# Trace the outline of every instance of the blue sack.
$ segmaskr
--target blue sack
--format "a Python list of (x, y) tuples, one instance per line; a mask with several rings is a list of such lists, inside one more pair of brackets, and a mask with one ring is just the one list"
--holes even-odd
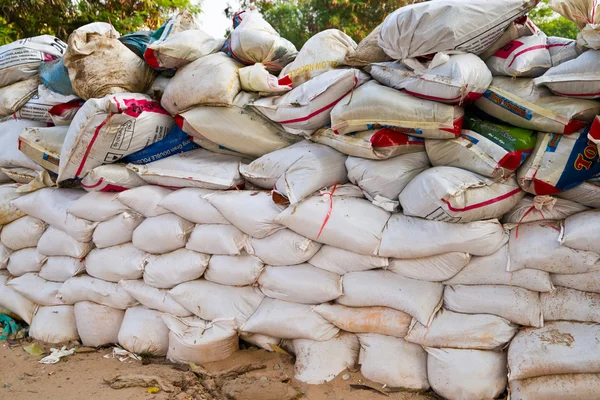
[(56, 60), (47, 62), (42, 62), (39, 69), (39, 74), (42, 82), (46, 87), (54, 92), (64, 95), (74, 95), (67, 68), (65, 66), (62, 58)]
[(146, 164), (177, 154), (196, 149), (200, 147), (190, 139), (189, 135), (182, 131), (180, 127), (176, 125), (174, 125), (165, 138), (139, 151), (125, 157), (120, 161), (141, 165)]
[(149, 43), (153, 41), (152, 36), (156, 31), (140, 31), (127, 34), (122, 36), (117, 39), (127, 47), (139, 57), (143, 59), (144, 57), (144, 53)]

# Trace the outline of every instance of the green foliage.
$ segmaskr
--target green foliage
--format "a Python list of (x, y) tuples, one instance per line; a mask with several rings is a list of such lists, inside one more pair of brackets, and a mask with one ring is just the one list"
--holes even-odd
[(530, 12), (529, 15), (530, 19), (548, 36), (556, 36), (573, 39), (577, 37), (579, 30), (576, 24), (561, 16), (550, 8), (547, 3), (547, 0), (542, 0), (535, 9)]

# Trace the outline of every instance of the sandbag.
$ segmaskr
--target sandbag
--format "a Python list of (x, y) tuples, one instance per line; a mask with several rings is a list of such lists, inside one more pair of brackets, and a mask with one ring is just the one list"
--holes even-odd
[(132, 241), (133, 245), (139, 249), (152, 254), (163, 254), (185, 247), (188, 238), (194, 228), (194, 224), (179, 217), (174, 214), (169, 213), (145, 219), (133, 232)]
[(36, 92), (30, 99), (10, 116), (15, 119), (22, 119), (33, 120), (48, 123), (54, 123), (57, 125), (69, 125), (76, 113), (83, 104), (82, 100), (75, 96), (65, 96), (51, 91), (43, 85), (39, 85)]
[(557, 197), (577, 202), (578, 203), (593, 208), (600, 208), (600, 196), (597, 195), (600, 193), (600, 179), (596, 177), (586, 181), (581, 184), (563, 192), (558, 193)]
[(9, 248), (0, 243), (0, 270), (6, 269), (9, 259), (9, 257), (12, 252)]
[(29, 247), (36, 247), (38, 243), (48, 226), (46, 223), (39, 219), (29, 216), (24, 216), (4, 226), (0, 234), (0, 240), (4, 246), (12, 250), (20, 250)]
[(566, 320), (584, 322), (600, 322), (600, 316), (597, 305), (600, 300), (600, 294), (596, 293), (588, 293), (573, 289), (558, 287), (555, 291), (548, 293), (541, 293), (540, 298), (544, 320), (548, 321)]
[(102, 222), (107, 221), (120, 214), (131, 210), (131, 209), (119, 201), (116, 194), (112, 193), (91, 192), (84, 195), (72, 204), (68, 212), (78, 217), (97, 222)]
[(90, 276), (110, 282), (118, 283), (121, 279), (139, 279), (143, 276), (146, 253), (138, 249), (131, 243), (100, 249), (94, 249), (86, 256), (86, 271)]
[(560, 287), (564, 287), (586, 292), (600, 293), (600, 271), (593, 271), (588, 273), (562, 274), (551, 274), (552, 283), (556, 286)]
[(0, 88), (0, 119), (4, 119), (4, 117), (8, 117), (15, 113), (19, 110), (36, 94), (39, 83), (39, 79), (35, 77)]
[(390, 271), (405, 277), (419, 280), (435, 282), (441, 282), (451, 278), (461, 271), (463, 268), (469, 264), (471, 257), (468, 253), (454, 252), (432, 256), (412, 259), (391, 259), (387, 268)]
[(204, 278), (209, 281), (223, 285), (236, 286), (240, 286), (255, 285), (264, 269), (264, 265), (260, 260), (245, 253), (243, 253), (238, 256), (214, 255), (210, 258), (207, 269), (204, 274)]
[[(37, 121), (21, 120), (9, 120), (4, 122), (0, 122), (0, 167), (5, 168), (11, 168), (20, 167), (38, 170), (42, 169), (39, 165), (34, 162), (21, 152), (20, 152), (18, 147), (19, 137), (25, 128), (34, 127), (41, 127), (45, 124)], [(2, 97), (1, 88), (0, 90), (0, 100)]]
[(142, 165), (169, 157), (173, 155), (193, 150), (199, 148), (199, 145), (193, 142), (191, 137), (187, 134), (177, 125), (173, 125), (168, 134), (163, 139), (156, 142), (143, 149), (124, 157), (121, 162)]
[(296, 233), (288, 229), (284, 229), (262, 239), (258, 239), (251, 237), (248, 238), (245, 246), (246, 251), (260, 260), (265, 264), (277, 266), (286, 265), (295, 265), (305, 263), (315, 255), (322, 246), (319, 242), (311, 240)]
[(364, 67), (370, 64), (388, 61), (392, 61), (393, 59), (387, 55), (379, 45), (378, 42), (379, 33), (382, 25), (380, 24), (374, 29), (364, 38), (359, 42), (357, 47), (352, 51), (348, 52), (343, 62), (343, 64), (355, 67)]
[(139, 302), (142, 306), (178, 317), (185, 317), (190, 316), (193, 314), (184, 308), (168, 296), (168, 291), (163, 289), (157, 289), (146, 284), (141, 280), (120, 280), (119, 285), (130, 295)]
[(200, 58), (216, 52), (221, 48), (223, 41), (215, 38), (204, 31), (196, 28), (177, 32), (173, 32), (163, 40), (157, 40), (149, 44), (146, 48), (143, 55), (148, 65), (157, 70), (170, 69), (177, 69)]
[(165, 197), (173, 192), (172, 190), (159, 186), (149, 185), (125, 191), (119, 194), (117, 198), (120, 202), (147, 218), (150, 217), (154, 217), (169, 213), (169, 210), (160, 207), (159, 204)]
[(192, 230), (186, 245), (186, 249), (195, 251), (200, 253), (226, 255), (239, 255), (241, 251), (244, 247), (247, 241), (247, 236), (242, 232), (232, 225), (216, 224), (218, 225), (208, 224), (198, 224)]
[(39, 272), (39, 277), (40, 277), (49, 281), (58, 282), (65, 282), (69, 279), (84, 272), (85, 270), (85, 260), (71, 257), (61, 256), (53, 256), (47, 258), (46, 262), (44, 263)]
[(92, 347), (97, 347), (109, 344), (114, 344), (118, 343), (118, 335), (125, 313), (125, 311), (86, 301), (75, 303), (74, 307), (75, 319), (78, 333), (83, 346)]
[(388, 267), (389, 263), (388, 259), (383, 257), (371, 256), (361, 254), (331, 246), (325, 245), (320, 248), (307, 262), (316, 267), (341, 275), (351, 272), (356, 272)]
[(526, 196), (511, 210), (503, 216), (502, 221), (505, 223), (525, 223), (546, 220), (562, 220), (570, 216), (589, 210), (586, 206), (573, 201), (545, 195), (540, 196)]
[(249, 92), (257, 92), (261, 95), (266, 96), (284, 93), (292, 89), (292, 82), (288, 80), (280, 80), (274, 75), (270, 74), (265, 65), (261, 63), (256, 63), (256, 64), (239, 69), (240, 84), (242, 91)]
[(557, 67), (563, 63), (573, 60), (580, 56), (584, 51), (586, 50), (577, 46), (577, 40), (551, 36), (547, 41), (551, 57), (553, 67)]
[(135, 306), (139, 303), (116, 283), (109, 282), (91, 277), (87, 275), (82, 275), (71, 278), (61, 285), (58, 293), (57, 298), (67, 304), (74, 304), (81, 301), (90, 301), (113, 308), (124, 310)]
[(199, 279), (205, 271), (209, 263), (210, 256), (185, 249), (180, 249), (173, 252), (160, 255), (150, 255), (144, 259), (144, 282), (152, 287), (164, 289), (170, 289), (182, 283)]
[(79, 339), (74, 311), (74, 307), (69, 305), (63, 305), (59, 306), (43, 306), (38, 308), (31, 323), (29, 330), (29, 336), (36, 340), (47, 343), (58, 343), (76, 341)]
[(568, 374), (566, 375), (550, 375), (521, 380), (514, 380), (510, 382), (510, 387), (511, 399), (516, 400), (594, 400), (598, 395), (598, 388), (600, 384), (600, 374)]
[(125, 212), (125, 213), (118, 215), (107, 221), (99, 223), (94, 232), (92, 239), (96, 248), (105, 248), (127, 243), (132, 241), (133, 233), (136, 228), (143, 222), (144, 217), (134, 212)]
[(595, 49), (600, 48), (598, 33), (597, 4), (586, 0), (551, 0), (548, 5), (555, 11), (576, 24), (581, 31), (577, 37), (577, 44), (579, 47)]
[(222, 214), (203, 197), (214, 192), (211, 190), (196, 188), (184, 188), (173, 192), (162, 198), (158, 204), (161, 207), (187, 220), (197, 224), (229, 224), (228, 220), (224, 218)]
[(596, 210), (591, 211), (586, 211), (567, 217), (564, 222), (564, 228), (559, 238), (560, 244), (575, 249), (580, 250), (591, 251), (596, 253), (600, 253), (600, 246), (595, 239), (598, 234), (598, 223), (600, 220), (600, 212)]
[(239, 338), (244, 341), (253, 345), (269, 352), (274, 352), (275, 346), (279, 346), (281, 344), (282, 340), (278, 338), (274, 338), (266, 335), (240, 332), (239, 334)]
[(147, 185), (145, 181), (132, 171), (126, 168), (125, 165), (117, 164), (110, 164), (97, 167), (93, 169), (82, 179), (81, 184), (82, 188), (89, 192), (120, 192), (142, 186)]
[(36, 248), (26, 248), (11, 253), (8, 259), (7, 270), (14, 276), (21, 276), (25, 274), (39, 272), (41, 268), (48, 258), (39, 252)]
[(534, 80), (534, 85), (543, 85), (550, 89), (554, 94), (566, 97), (586, 99), (595, 99), (600, 97), (600, 75), (595, 71), (595, 67), (600, 60), (600, 51), (596, 50), (588, 50), (576, 58), (549, 69), (544, 75)]
[(118, 343), (125, 349), (133, 353), (142, 354), (150, 354), (154, 356), (166, 356), (168, 349), (168, 344), (169, 330), (162, 319), (162, 314), (157, 311), (147, 309), (143, 307), (133, 307), (126, 310), (118, 335)]
[(40, 254), (47, 256), (65, 256), (77, 258), (85, 258), (87, 254), (91, 251), (94, 246), (92, 242), (82, 242), (75, 239), (66, 233), (51, 226), (44, 232), (37, 245), (37, 249)]
[(38, 305), (47, 306), (62, 305), (66, 303), (57, 297), (57, 295), (63, 284), (62, 283), (47, 281), (36, 274), (32, 273), (28, 273), (24, 275), (10, 280), (5, 284), (10, 288), (28, 300)]
[(0, 272), (0, 306), (15, 314), (28, 324), (31, 325), (33, 316), (37, 307), (35, 303), (29, 300), (19, 293), (15, 291), (12, 287), (6, 284), (10, 280), (10, 275), (5, 273)]
[(496, 76), (527, 77), (537, 77), (543, 75), (552, 65), (551, 55), (547, 43), (547, 37), (543, 32), (539, 31), (532, 35), (519, 38), (508, 43), (485, 61), (492, 74)]

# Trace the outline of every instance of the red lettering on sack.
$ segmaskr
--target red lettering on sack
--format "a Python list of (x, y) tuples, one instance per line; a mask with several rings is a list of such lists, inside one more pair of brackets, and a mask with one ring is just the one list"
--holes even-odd
[(494, 53), (493, 57), (496, 57), (502, 59), (507, 59), (515, 50), (524, 45), (524, 43), (516, 40), (513, 40), (507, 44), (502, 48)]

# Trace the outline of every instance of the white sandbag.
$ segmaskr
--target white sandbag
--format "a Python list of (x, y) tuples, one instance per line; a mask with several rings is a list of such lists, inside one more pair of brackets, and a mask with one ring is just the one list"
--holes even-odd
[(270, 74), (265, 65), (261, 63), (256, 63), (256, 64), (239, 69), (240, 84), (242, 91), (249, 92), (257, 92), (262, 95), (271, 95), (284, 93), (292, 89), (292, 82), (288, 80), (281, 81), (274, 75)]
[(399, 196), (401, 206), (405, 215), (440, 221), (458, 223), (477, 221), (500, 217), (513, 208), (526, 194), (517, 183), (516, 177), (512, 176), (496, 182), (490, 179), (468, 171), (452, 167), (435, 167), (422, 172), (408, 184)]
[(60, 138), (64, 138), (68, 130), (68, 126), (83, 103), (76, 95), (63, 95), (52, 91), (42, 84), (38, 86), (37, 91), (32, 97), (15, 112), (10, 116), (15, 119), (22, 119), (33, 120), (43, 122), (48, 124), (53, 123), (57, 125), (62, 125), (61, 127), (45, 128), (42, 132), (46, 133), (51, 132), (55, 135), (56, 139)]
[(526, 196), (511, 210), (503, 216), (502, 221), (505, 223), (525, 223), (546, 220), (562, 220), (573, 215), (590, 209), (586, 206), (573, 201), (551, 196), (544, 195), (540, 196)]
[(63, 284), (61, 283), (48, 281), (33, 273), (29, 273), (19, 277), (10, 280), (5, 284), (30, 301), (43, 306), (48, 306), (61, 305), (65, 304), (57, 295)]
[(336, 302), (340, 304), (353, 307), (382, 306), (393, 308), (410, 314), (423, 324), (428, 325), (436, 311), (441, 307), (442, 296), (444, 289), (440, 283), (421, 281), (403, 277), (387, 271), (366, 271), (349, 273), (343, 276), (343, 296), (339, 297)]
[(439, 349), (433, 348), (425, 348), (428, 354), (427, 360), (428, 378), (432, 389), (442, 397), (451, 400), (469, 400), (494, 399), (505, 391), (507, 383), (507, 367), (506, 354), (501, 352), (443, 348)]
[[(4, 122), (0, 122), (0, 132), (2, 133), (0, 136), (0, 167), (5, 168), (13, 168), (20, 167), (38, 170), (42, 169), (39, 165), (34, 162), (19, 150), (19, 137), (24, 130), (24, 129), (32, 127), (41, 127), (45, 125), (41, 122), (25, 120), (9, 120)], [(2, 95), (0, 88), (0, 99)]]
[(428, 100), (418, 99), (409, 94), (380, 84), (375, 81), (371, 81), (360, 87), (336, 104), (331, 113), (331, 128), (337, 134), (345, 134), (375, 129), (386, 128), (417, 137), (442, 139), (455, 138), (460, 134), (464, 112), (463, 108)]
[(550, 52), (553, 67), (557, 67), (563, 63), (573, 60), (580, 56), (585, 50), (577, 46), (577, 40), (553, 36), (552, 36), (548, 38), (547, 44)]
[(146, 253), (138, 249), (131, 243), (100, 249), (94, 249), (86, 256), (86, 271), (90, 276), (110, 282), (118, 283), (121, 279), (131, 279), (129, 280), (139, 279), (143, 276)]
[(160, 39), (148, 44), (144, 52), (144, 58), (149, 65), (156, 69), (177, 69), (204, 56), (217, 52), (223, 44), (222, 40), (217, 39), (200, 29), (190, 29), (179, 32), (174, 32), (163, 40)]
[(589, 100), (571, 99), (553, 95), (547, 88), (540, 86), (535, 86), (532, 79), (524, 78), (501, 77), (497, 76), (493, 80), (491, 85), (483, 96), (474, 105), (484, 112), (508, 124), (523, 128), (544, 132), (571, 134), (585, 127), (600, 111), (600, 104)]
[(181, 283), (194, 280), (200, 278), (205, 271), (209, 263), (210, 256), (185, 249), (180, 249), (173, 252), (160, 255), (150, 255), (145, 258), (144, 274), (143, 277), (145, 283), (155, 288), (170, 289)]
[(222, 214), (204, 197), (215, 191), (197, 188), (184, 188), (179, 190), (173, 191), (162, 199), (157, 205), (187, 220), (197, 224), (229, 224), (228, 220), (224, 218)]
[(240, 286), (255, 285), (264, 268), (264, 264), (258, 259), (243, 252), (239, 256), (217, 255), (213, 255), (210, 259), (207, 269), (204, 274), (204, 278), (209, 281), (223, 285), (236, 286)]
[(579, 47), (586, 48), (596, 49), (600, 48), (600, 44), (598, 34), (598, 30), (597, 3), (585, 0), (551, 0), (548, 5), (555, 11), (576, 24), (581, 31), (577, 37), (577, 44)]
[(37, 307), (35, 303), (29, 300), (17, 292), (10, 286), (5, 284), (10, 280), (10, 275), (5, 273), (0, 273), (0, 306), (15, 314), (28, 324), (31, 325), (33, 316)]
[(95, 192), (99, 191), (108, 192), (120, 192), (142, 186), (146, 185), (146, 182), (140, 178), (137, 174), (120, 164), (109, 164), (100, 166), (93, 169), (82, 179), (81, 184), (82, 188), (89, 192)]
[(600, 253), (600, 246), (595, 239), (600, 233), (598, 225), (600, 221), (600, 210), (592, 210), (579, 213), (568, 217), (564, 222), (564, 228), (559, 238), (561, 245), (567, 246), (574, 249), (581, 250), (591, 251), (596, 253)]
[(19, 186), (18, 184), (4, 184), (0, 186), (0, 223), (3, 225), (8, 224), (28, 214), (28, 212), (22, 210), (16, 202), (19, 198), (23, 197), (21, 193), (18, 192)]
[(107, 221), (99, 223), (94, 232), (92, 239), (97, 248), (105, 248), (127, 243), (132, 240), (134, 230), (144, 221), (144, 217), (134, 212), (125, 212), (125, 213), (118, 215)]
[(439, 221), (430, 221), (395, 213), (389, 220), (381, 236), (381, 245), (378, 253), (380, 256), (406, 259), (424, 257), (451, 252), (462, 252), (480, 256), (493, 254), (508, 241), (508, 236), (501, 224), (496, 220), (474, 222), (463, 224), (457, 224)]
[(500, 350), (511, 340), (518, 330), (518, 326), (504, 319), (494, 315), (480, 314), (473, 315), (456, 313), (442, 308), (436, 315), (428, 327), (414, 321), (405, 339), (409, 342), (418, 344), (426, 347), (489, 350)]
[(557, 197), (573, 201), (592, 208), (600, 208), (600, 179), (596, 178), (592, 178), (573, 188), (557, 194)]
[(415, 390), (426, 390), (430, 388), (427, 376), (427, 353), (419, 346), (396, 337), (369, 333), (357, 335), (361, 345), (359, 360), (362, 375), (369, 380), (391, 387), (400, 387)]
[(343, 64), (355, 67), (364, 67), (370, 64), (388, 61), (393, 61), (381, 48), (378, 43), (378, 39), (381, 28), (381, 24), (375, 28), (364, 38), (359, 43), (355, 50), (349, 52), (345, 58)]
[(0, 270), (2, 270), (6, 269), (7, 265), (8, 265), (9, 257), (12, 252), (12, 251), (1, 243), (0, 244)]
[(83, 346), (94, 347), (118, 343), (118, 335), (125, 313), (125, 311), (86, 301), (75, 303), (74, 310), (77, 329), (79, 336)]
[(221, 285), (204, 280), (196, 280), (194, 281), (186, 282), (179, 285), (169, 291), (169, 296), (185, 308), (201, 318), (210, 321), (219, 318), (227, 318), (234, 317), (238, 327), (240, 326), (253, 315), (265, 297), (258, 288), (249, 286), (243, 287), (237, 287)]
[[(391, 14), (384, 20), (379, 37), (379, 44), (388, 55), (394, 59), (399, 60), (418, 57), (443, 51), (466, 52), (478, 54), (486, 50), (494, 41), (500, 37), (509, 24), (526, 13), (536, 5), (537, 1), (517, 0), (504, 1), (500, 7), (493, 6), (484, 0), (477, 0), (466, 4), (459, 0), (448, 0), (440, 2), (413, 4), (407, 7), (402, 7)], [(478, 23), (468, 23), (474, 21)]]
[(341, 275), (351, 272), (356, 272), (388, 267), (389, 263), (388, 258), (360, 254), (350, 251), (331, 246), (325, 245), (318, 250), (315, 255), (308, 260), (308, 263), (316, 267)]
[(187, 152), (178, 154), (143, 165), (130, 164), (126, 167), (134, 171), (149, 184), (173, 188), (194, 187), (225, 190), (237, 187), (244, 183), (239, 171), (241, 159), (238, 157), (214, 153), (204, 149), (196, 149)]
[(32, 273), (39, 272), (42, 266), (47, 261), (47, 257), (39, 252), (37, 248), (26, 248), (11, 253), (8, 260), (7, 269), (13, 276), (21, 276), (27, 273)]
[(453, 252), (438, 255), (412, 259), (390, 259), (388, 270), (402, 276), (412, 279), (435, 282), (441, 282), (453, 277), (469, 264), (471, 257), (468, 253)]
[(341, 332), (337, 336), (327, 341), (316, 341), (305, 339), (297, 339), (293, 341), (296, 358), (294, 372), (294, 378), (302, 382), (310, 384), (321, 384), (332, 380), (343, 371), (348, 368), (354, 368), (358, 361), (360, 346), (359, 340), (356, 335), (345, 332)]
[(408, 332), (409, 328), (411, 324), (412, 316), (401, 311), (386, 307), (348, 307), (337, 304), (330, 304), (324, 303), (313, 308), (314, 313), (315, 312), (339, 328), (344, 331), (358, 333), (373, 333), (404, 338)]
[(39, 83), (39, 79), (35, 77), (0, 88), (0, 118), (9, 117), (20, 109), (36, 94)]
[(81, 301), (90, 301), (110, 307), (125, 310), (138, 304), (138, 302), (116, 283), (108, 282), (85, 275), (69, 278), (60, 288), (57, 297), (67, 304), (74, 304)]
[(134, 93), (122, 93), (101, 98), (88, 100), (80, 109), (70, 125), (61, 151), (58, 178), (58, 182), (73, 179), (81, 179), (91, 170), (106, 163), (113, 163), (128, 155), (136, 152), (166, 137), (169, 131), (174, 126), (174, 119), (155, 101), (148, 96)]
[(548, 375), (586, 373), (597, 373), (600, 369), (600, 358), (597, 350), (597, 339), (600, 334), (600, 325), (595, 324), (560, 321), (555, 321), (546, 323), (543, 328), (521, 330), (513, 339), (508, 351), (508, 363), (510, 371), (509, 380), (511, 381)]
[(185, 247), (188, 238), (195, 225), (174, 214), (170, 213), (145, 219), (133, 232), (132, 241), (135, 247), (152, 254), (163, 254)]
[(600, 51), (596, 50), (588, 50), (575, 59), (563, 63), (550, 69), (542, 76), (534, 80), (535, 85), (543, 85), (549, 88), (554, 94), (566, 97), (588, 99), (595, 99), (600, 97), (600, 76), (596, 71), (595, 67), (600, 60)]
[(36, 247), (40, 239), (48, 226), (46, 223), (39, 219), (29, 216), (24, 216), (4, 226), (0, 234), (0, 240), (4, 246), (12, 250), (20, 250), (29, 247)]
[(521, 380), (514, 380), (510, 382), (510, 387), (511, 399), (516, 400), (593, 400), (597, 398), (600, 384), (600, 374), (569, 374), (565, 375), (550, 375)]
[(232, 104), (236, 96), (240, 91), (240, 87), (238, 69), (242, 67), (242, 64), (222, 53), (216, 53), (198, 59), (180, 68), (175, 76), (171, 78), (165, 90), (160, 103), (171, 115), (176, 115), (198, 105), (208, 106), (228, 106)]
[(551, 274), (552, 283), (558, 287), (564, 287), (586, 292), (600, 293), (600, 270), (586, 273), (564, 274)]
[(517, 77), (537, 77), (543, 75), (552, 65), (551, 57), (547, 43), (547, 37), (543, 32), (539, 31), (533, 35), (519, 38), (508, 43), (485, 61), (487, 65), (493, 75)]
[(499, 38), (486, 50), (478, 55), (483, 61), (487, 61), (492, 55), (512, 41), (525, 36), (530, 36), (538, 32), (539, 28), (526, 16), (522, 16), (514, 21), (507, 27)]
[(76, 341), (79, 339), (74, 311), (74, 307), (70, 305), (63, 305), (59, 306), (45, 306), (39, 307), (35, 314), (29, 330), (29, 336), (36, 340), (47, 343), (58, 343)]
[(317, 76), (344, 64), (344, 60), (348, 53), (356, 49), (357, 45), (353, 39), (340, 30), (334, 29), (327, 29), (316, 34), (306, 41), (296, 56), (295, 60), (286, 66), (281, 72), (278, 79), (283, 82), (287, 82), (291, 81), (293, 87), (297, 87)]
[(318, 129), (328, 125), (331, 113), (334, 106), (369, 79), (368, 75), (357, 69), (340, 69), (338, 70), (331, 70), (319, 75), (287, 93), (277, 97), (265, 97), (254, 101), (253, 106), (268, 118), (282, 125), (287, 132), (308, 137)]
[(155, 217), (160, 215), (169, 213), (169, 210), (160, 207), (159, 204), (165, 197), (173, 192), (172, 190), (158, 186), (148, 185), (119, 193), (118, 198), (119, 201), (145, 217)]
[(597, 305), (600, 301), (600, 294), (583, 292), (578, 290), (567, 288), (558, 287), (555, 291), (548, 293), (541, 293), (540, 298), (544, 320), (548, 321), (566, 320), (584, 322), (600, 322), (600, 314)]
[(274, 352), (276, 348), (280, 346), (282, 340), (278, 338), (274, 338), (266, 335), (250, 333), (240, 332), (239, 334), (239, 338), (244, 341), (259, 348), (263, 349), (270, 352)]
[(509, 250), (510, 254), (510, 262), (506, 270), (513, 272), (528, 268), (538, 269), (546, 272), (569, 274), (590, 272), (600, 270), (600, 255), (594, 252), (574, 249), (560, 244), (559, 239), (562, 227), (562, 223), (540, 221), (520, 225), (517, 229), (513, 229), (510, 234)]
[(449, 310), (460, 313), (471, 314), (490, 314), (498, 316), (520, 325), (536, 327), (543, 327), (543, 318), (539, 294), (522, 288), (497, 285), (480, 285), (474, 286), (453, 285), (444, 287), (444, 307)]
[(409, 68), (398, 62), (387, 62), (370, 65), (370, 74), (381, 84), (400, 90), (420, 98), (437, 101), (444, 103), (458, 105), (471, 102), (482, 96), (492, 81), (492, 75), (483, 61), (474, 54), (463, 54), (449, 55), (445, 53), (438, 53), (429, 63), (422, 63), (414, 60), (409, 63)]
[(61, 256), (53, 256), (48, 258), (42, 267), (39, 272), (39, 277), (40, 277), (49, 281), (60, 282), (64, 282), (72, 277), (84, 272), (85, 270), (85, 260), (71, 257)]
[(91, 251), (94, 246), (93, 242), (82, 242), (78, 241), (66, 233), (60, 230), (50, 226), (41, 237), (37, 246), (39, 253), (46, 256), (65, 256), (77, 258), (83, 258)]
[(131, 209), (119, 201), (116, 194), (112, 193), (94, 192), (90, 192), (80, 198), (72, 204), (68, 212), (77, 217), (97, 222), (105, 222), (120, 214), (131, 210)]
[(140, 354), (150, 354), (154, 356), (166, 356), (168, 350), (169, 336), (169, 330), (162, 319), (162, 313), (142, 307), (133, 307), (126, 310), (118, 335), (118, 343), (125, 349), (133, 353)]
[(89, 242), (92, 237), (93, 231), (97, 224), (71, 215), (67, 211), (73, 203), (85, 193), (84, 191), (72, 189), (44, 188), (13, 201), (14, 206), (26, 214), (39, 219), (47, 223), (52, 226), (65, 232), (75, 239), (82, 242)]
[(121, 280), (118, 284), (144, 307), (166, 313), (178, 317), (185, 317), (190, 316), (193, 314), (184, 308), (168, 296), (168, 291), (163, 289), (157, 289), (146, 284), (141, 280)]
[[(390, 214), (366, 200), (352, 197), (346, 197), (331, 195), (325, 195), (321, 197), (311, 197), (296, 205), (289, 207), (278, 216), (275, 221), (284, 225), (295, 232), (308, 238), (326, 244), (362, 254), (369, 255), (375, 255), (379, 248), (383, 230), (389, 218)], [(350, 220), (347, 215), (353, 215)]]
[(238, 229), (232, 225), (214, 224), (198, 224), (193, 228), (186, 245), (186, 249), (195, 251), (201, 253), (227, 255), (239, 255), (241, 250), (243, 249), (247, 240), (246, 235)]
[(279, 300), (269, 298), (265, 298), (256, 311), (245, 324), (241, 325), (240, 329), (244, 332), (265, 334), (266, 335), (286, 339), (308, 339), (318, 341), (326, 341), (332, 339), (339, 333), (339, 329), (313, 311), (310, 305), (291, 303)]
[(295, 265), (305, 263), (315, 255), (322, 246), (319, 242), (311, 240), (296, 233), (288, 229), (283, 229), (263, 239), (257, 239), (249, 236), (245, 247), (247, 252), (261, 260), (264, 264), (277, 266), (284, 265)]
[(505, 245), (496, 252), (488, 256), (478, 257), (472, 257), (469, 263), (455, 276), (444, 282), (447, 285), (497, 285), (514, 286), (538, 292), (549, 292), (555, 290), (548, 272), (535, 269), (524, 269), (513, 272), (507, 272), (510, 263), (509, 256), (509, 246)]

